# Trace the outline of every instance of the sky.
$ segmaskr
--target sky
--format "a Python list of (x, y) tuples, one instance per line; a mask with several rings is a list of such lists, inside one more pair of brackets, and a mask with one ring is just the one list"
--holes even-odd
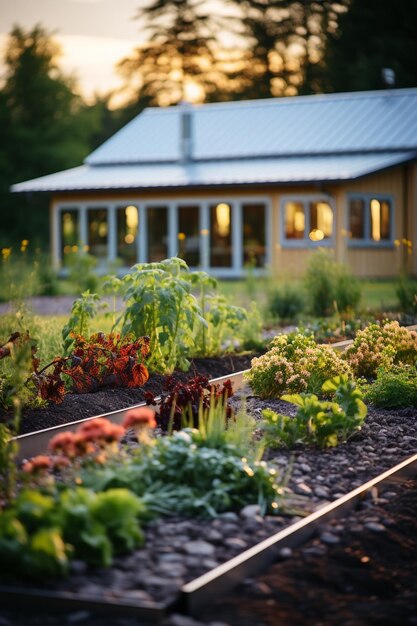
[[(115, 64), (127, 55), (144, 40), (140, 21), (134, 19), (139, 8), (148, 5), (150, 0), (0, 0), (0, 57), (3, 59), (7, 35), (15, 24), (28, 29), (39, 23), (54, 33), (62, 48), (63, 54), (60, 64), (65, 73), (75, 74), (82, 95), (88, 99), (92, 98), (95, 92), (104, 93), (123, 84), (114, 69)], [(4, 70), (4, 66), (0, 65), (0, 78)]]

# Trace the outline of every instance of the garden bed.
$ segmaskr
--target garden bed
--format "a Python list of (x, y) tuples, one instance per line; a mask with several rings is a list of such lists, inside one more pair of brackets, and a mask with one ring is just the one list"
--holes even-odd
[[(156, 607), (161, 604), (169, 605), (178, 599), (182, 585), (289, 525), (300, 518), (291, 514), (261, 517), (254, 505), (240, 511), (224, 513), (214, 520), (189, 519), (176, 517), (159, 519), (145, 527), (146, 547), (125, 557), (117, 557), (110, 569), (89, 569), (81, 562), (73, 561), (70, 577), (64, 582), (45, 585), (44, 589), (62, 591), (75, 597), (82, 595), (107, 601), (125, 600)], [(301, 447), (289, 451), (268, 449), (266, 460), (281, 473), (288, 472), (289, 499), (286, 504), (287, 510), (294, 506), (304, 515), (346, 493), (416, 452), (417, 448), (417, 409), (390, 411), (370, 408), (364, 426), (348, 442), (337, 447), (323, 450)], [(232, 400), (236, 404), (246, 396), (247, 410), (258, 419), (265, 406), (279, 411), (291, 412), (291, 406), (279, 400), (262, 400), (250, 395), (250, 388), (240, 390)], [(324, 541), (330, 544), (339, 540), (340, 531), (333, 532), (330, 528)], [(134, 438), (129, 437), (129, 445), (136, 446)]]

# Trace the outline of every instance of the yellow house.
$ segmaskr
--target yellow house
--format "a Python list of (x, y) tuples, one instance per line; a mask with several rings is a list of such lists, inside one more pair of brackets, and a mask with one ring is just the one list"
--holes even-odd
[(198, 267), (220, 277), (242, 277), (249, 263), (260, 274), (267, 268), (278, 274), (299, 275), (304, 269), (309, 254), (317, 247), (333, 248), (337, 259), (349, 264), (357, 276), (380, 277), (393, 276), (406, 267), (417, 275), (417, 257), (411, 245), (417, 245), (417, 88), (275, 99), (147, 109), (87, 157), (82, 166), (12, 186), (14, 192), (48, 192), (51, 196), (51, 240), (55, 266), (62, 267), (74, 246), (81, 246), (97, 257), (103, 267), (118, 258), (125, 269), (137, 262), (156, 261), (174, 255), (182, 256), (192, 268)]

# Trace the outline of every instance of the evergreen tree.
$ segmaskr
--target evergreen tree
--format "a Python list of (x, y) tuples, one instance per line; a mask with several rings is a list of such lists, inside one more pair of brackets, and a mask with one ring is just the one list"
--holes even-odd
[(348, 91), (378, 89), (385, 87), (382, 75), (383, 68), (390, 68), (394, 70), (396, 79), (395, 87), (417, 87), (417, 4), (415, 0), (402, 0), (393, 6), (392, 0), (352, 0), (348, 11), (340, 19), (340, 32), (336, 32), (330, 39), (323, 69), (323, 88), (329, 91)]
[(6, 72), (4, 86), (0, 93), (0, 131), (2, 136), (0, 146), (0, 202), (0, 244), (4, 245), (22, 239), (34, 239), (40, 242), (45, 242), (49, 228), (48, 201), (44, 198), (28, 205), (26, 196), (9, 193), (9, 188), (13, 183), (58, 171), (80, 164), (83, 158), (89, 151), (89, 138), (99, 121), (94, 109), (85, 105), (80, 97), (74, 93), (74, 82), (60, 73), (57, 63), (59, 49), (50, 35), (42, 26), (38, 25), (28, 31), (16, 25), (10, 34), (5, 57)]

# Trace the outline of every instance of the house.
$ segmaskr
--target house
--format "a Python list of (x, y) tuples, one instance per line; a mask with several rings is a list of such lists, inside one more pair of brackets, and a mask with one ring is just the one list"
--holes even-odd
[(48, 192), (51, 196), (52, 253), (57, 267), (65, 265), (66, 255), (82, 245), (104, 265), (119, 258), (126, 269), (136, 262), (156, 261), (178, 254), (192, 267), (200, 267), (218, 276), (240, 277), (248, 265), (260, 273), (269, 267), (278, 275), (301, 275), (308, 257), (316, 247), (334, 248), (337, 259), (350, 265), (356, 276), (393, 277), (406, 266), (417, 275), (417, 256), (412, 254), (412, 242), (417, 246), (417, 89), (392, 90), (283, 98), (147, 109), (87, 157), (82, 166), (14, 185), (14, 192)]

